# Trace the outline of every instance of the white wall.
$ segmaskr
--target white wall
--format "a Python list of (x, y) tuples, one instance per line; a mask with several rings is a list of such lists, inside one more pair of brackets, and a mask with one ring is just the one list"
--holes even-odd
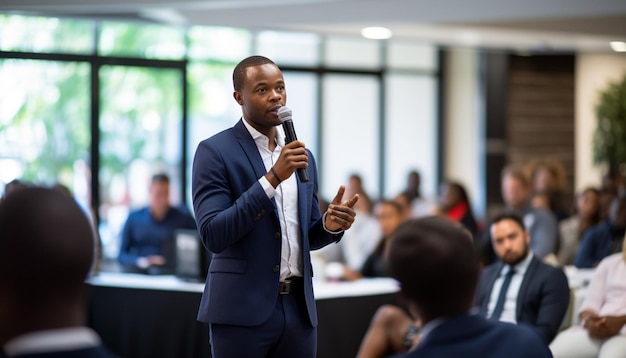
[(465, 186), (473, 206), (475, 214), (480, 217), (485, 212), (484, 171), (485, 152), (484, 147), (485, 138), (480, 96), (479, 73), (479, 55), (477, 49), (461, 48), (449, 50), (445, 63), (446, 78), (445, 89), (445, 119), (444, 138), (445, 142), (444, 153), (445, 159), (444, 178), (458, 181)]
[(579, 54), (576, 62), (575, 127), (575, 146), (576, 150), (575, 171), (575, 188), (577, 192), (590, 185), (599, 186), (601, 180), (602, 168), (593, 164), (592, 139), (596, 124), (594, 109), (598, 99), (598, 94), (609, 82), (619, 80), (626, 72), (626, 54)]

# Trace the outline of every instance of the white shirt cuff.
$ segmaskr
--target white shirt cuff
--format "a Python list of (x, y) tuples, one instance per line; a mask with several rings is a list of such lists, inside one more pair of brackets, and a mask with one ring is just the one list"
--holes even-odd
[(262, 176), (259, 180), (259, 182), (267, 196), (271, 199), (275, 196), (276, 190), (270, 183), (265, 176)]
[(329, 233), (336, 235), (341, 233), (345, 230), (341, 229), (340, 229), (336, 231), (332, 231), (327, 228), (325, 223), (326, 219), (327, 212), (325, 212), (322, 219), (323, 225), (324, 230), (328, 232)]

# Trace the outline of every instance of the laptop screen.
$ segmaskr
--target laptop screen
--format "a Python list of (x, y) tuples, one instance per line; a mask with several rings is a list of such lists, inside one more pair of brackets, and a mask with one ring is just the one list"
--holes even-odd
[(182, 279), (203, 281), (206, 277), (208, 266), (208, 260), (209, 254), (200, 241), (201, 240), (196, 230), (176, 230), (174, 235), (175, 237), (176, 263), (176, 276)]

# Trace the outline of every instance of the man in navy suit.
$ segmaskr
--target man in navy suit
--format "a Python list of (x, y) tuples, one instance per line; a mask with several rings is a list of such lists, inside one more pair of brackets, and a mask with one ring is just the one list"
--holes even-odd
[(471, 308), (479, 273), (479, 261), (470, 236), (466, 231), (444, 218), (435, 216), (419, 219), (414, 219), (400, 226), (391, 239), (388, 254), (388, 260), (392, 274), (400, 283), (402, 295), (408, 299), (408, 305), (413, 315), (420, 318), (423, 324), (421, 331), (422, 337), (416, 348), (403, 357), (446, 358), (466, 357), (475, 358), (524, 358), (531, 357), (535, 358), (552, 357), (546, 345), (532, 329), (524, 326), (488, 320), (481, 316), (469, 313)]
[(54, 189), (31, 187), (9, 194), (0, 206), (0, 356), (15, 357), (43, 357), (106, 358), (114, 356), (103, 347), (97, 334), (84, 326), (85, 316), (84, 284), (93, 262), (95, 250), (91, 225), (84, 213), (72, 198)]
[(567, 278), (562, 270), (541, 262), (530, 249), (531, 238), (529, 232), (525, 230), (522, 219), (514, 214), (504, 214), (495, 218), (490, 225), (490, 234), (495, 252), (501, 261), (494, 263), (483, 270), (479, 281), (475, 303), (482, 315), (490, 319), (514, 323), (523, 323), (533, 326), (548, 345), (556, 335), (566, 313), (570, 297), (570, 292)]
[[(205, 288), (199, 308), (198, 320), (209, 324), (209, 334), (213, 357), (316, 357), (317, 317), (312, 284), (312, 268), (309, 251), (340, 240), (343, 231), (351, 227), (355, 217), (353, 206), (358, 199), (357, 194), (344, 203), (342, 199), (345, 188), (341, 187), (324, 215), (319, 212), (317, 169), (312, 155), (299, 140), (286, 144), (277, 110), (286, 103), (285, 83), (281, 70), (270, 60), (261, 56), (252, 56), (241, 61), (233, 71), (234, 98), (242, 109), (242, 118), (235, 126), (199, 143), (194, 159), (192, 189), (197, 225), (205, 247), (213, 253)], [(296, 169), (306, 169), (310, 180), (303, 183), (295, 173)]]

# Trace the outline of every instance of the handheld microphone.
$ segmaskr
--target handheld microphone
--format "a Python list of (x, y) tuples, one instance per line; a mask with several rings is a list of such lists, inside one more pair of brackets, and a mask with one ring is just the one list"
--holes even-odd
[[(284, 106), (278, 109), (278, 116), (282, 123), (286, 138), (286, 144), (298, 139), (297, 138), (292, 119), (292, 111), (287, 107)], [(305, 168), (298, 168), (297, 171), (299, 178), (301, 182), (309, 182), (308, 174)]]

